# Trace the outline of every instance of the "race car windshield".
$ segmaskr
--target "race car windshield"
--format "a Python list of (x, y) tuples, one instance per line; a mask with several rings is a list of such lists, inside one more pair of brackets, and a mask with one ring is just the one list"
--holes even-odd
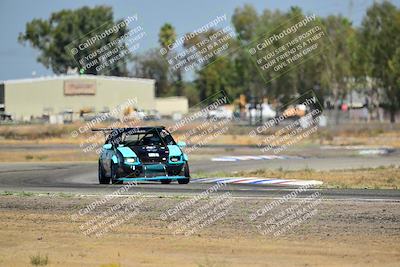
[(156, 145), (160, 146), (169, 145), (174, 145), (175, 143), (171, 135), (167, 132), (163, 130), (159, 132), (155, 129), (142, 133), (126, 133), (122, 135), (122, 142), (119, 144), (122, 144), (126, 146), (139, 146)]

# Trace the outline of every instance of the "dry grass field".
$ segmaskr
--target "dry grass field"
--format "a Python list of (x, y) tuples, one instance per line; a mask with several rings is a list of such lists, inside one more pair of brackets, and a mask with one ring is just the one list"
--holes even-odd
[[(302, 141), (300, 144), (308, 144), (310, 143), (328, 145), (360, 145), (381, 146), (400, 147), (400, 124), (354, 124), (350, 125), (333, 126), (328, 128), (319, 128), (317, 132)], [(103, 139), (100, 133), (99, 138), (93, 138), (94, 134), (90, 131), (86, 131), (75, 138), (72, 133), (80, 128), (87, 126), (82, 123), (76, 123), (65, 125), (42, 125), (38, 124), (30, 125), (0, 125), (0, 144), (79, 144), (87, 142), (88, 140), (101, 142)], [(248, 126), (229, 125), (229, 131), (224, 134), (210, 140), (210, 144), (228, 144), (255, 145), (259, 143), (262, 138), (275, 133), (278, 129), (273, 128), (257, 137), (250, 137), (248, 133), (256, 127), (254, 126)], [(192, 129), (199, 125), (195, 123), (181, 128), (172, 134), (178, 139), (188, 133)], [(171, 122), (144, 122), (142, 126), (161, 125), (169, 126)], [(107, 123), (100, 125), (96, 125), (96, 128), (108, 127)]]
[[(236, 172), (232, 173), (222, 172), (212, 174), (212, 176), (221, 177), (237, 176), (242, 177), (260, 177), (264, 178), (273, 177), (278, 177), (282, 179), (291, 179), (318, 180), (325, 183), (321, 186), (324, 188), (348, 188), (371, 189), (400, 189), (400, 166), (384, 166), (376, 168), (348, 169), (344, 170), (319, 171), (311, 169), (306, 169), (293, 171), (280, 169), (276, 170), (270, 170), (266, 169), (244, 172)], [(199, 172), (196, 176), (201, 177), (205, 175)]]
[[(399, 203), (345, 201), (347, 202), (325, 201), (319, 204), (317, 213), (310, 219), (277, 237), (261, 235), (248, 217), (251, 212), (270, 201), (261, 199), (235, 199), (227, 215), (192, 235), (186, 236), (182, 234), (174, 235), (167, 225), (177, 219), (172, 217), (165, 221), (160, 219), (161, 213), (181, 202), (182, 198), (146, 198), (140, 207), (138, 214), (119, 227), (100, 237), (82, 235), (79, 226), (116, 203), (107, 203), (99, 207), (94, 213), (80, 217), (74, 221), (70, 216), (98, 198), (67, 195), (61, 196), (26, 194), (18, 193), (0, 196), (0, 266), (16, 267), (23, 266), (91, 266), (95, 267), (156, 266), (192, 266), (196, 267), (245, 266), (379, 266), (397, 266), (400, 261), (400, 210)], [(201, 205), (210, 200), (203, 200), (196, 204)]]

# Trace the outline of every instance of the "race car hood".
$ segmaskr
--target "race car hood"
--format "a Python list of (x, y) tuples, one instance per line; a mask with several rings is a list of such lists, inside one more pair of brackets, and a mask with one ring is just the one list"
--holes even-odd
[(118, 147), (117, 149), (120, 151), (123, 157), (137, 157), (136, 153), (128, 147)]
[(168, 159), (170, 152), (167, 146), (133, 146), (132, 147), (128, 147), (133, 150), (142, 163), (164, 163), (168, 161)]
[(180, 156), (182, 155), (182, 151), (180, 149), (177, 145), (168, 145), (169, 153), (170, 156)]

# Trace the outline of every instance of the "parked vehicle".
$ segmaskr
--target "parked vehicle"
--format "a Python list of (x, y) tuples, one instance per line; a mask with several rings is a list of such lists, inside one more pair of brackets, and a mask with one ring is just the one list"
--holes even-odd
[(270, 105), (266, 103), (264, 103), (260, 105), (252, 105), (248, 104), (246, 107), (246, 118), (248, 119), (252, 118), (253, 120), (257, 118), (261, 118), (266, 119), (274, 118), (276, 115), (276, 111), (272, 109)]
[(215, 109), (208, 112), (207, 117), (209, 118), (213, 118), (221, 120), (224, 119), (232, 119), (233, 117), (233, 111), (224, 106), (220, 106)]

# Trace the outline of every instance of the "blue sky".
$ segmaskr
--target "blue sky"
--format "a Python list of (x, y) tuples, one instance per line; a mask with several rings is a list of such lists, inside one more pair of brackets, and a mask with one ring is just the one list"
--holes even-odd
[[(36, 72), (36, 76), (52, 75), (52, 71), (45, 68), (35, 60), (39, 52), (29, 47), (21, 45), (17, 41), (18, 34), (24, 31), (26, 23), (35, 18), (48, 18), (52, 12), (64, 9), (74, 9), (83, 6), (109, 5), (113, 7), (115, 19), (123, 18), (133, 14), (138, 14), (140, 23), (148, 35), (141, 45), (144, 49), (156, 47), (158, 38), (157, 34), (162, 24), (169, 22), (174, 25), (179, 35), (193, 30), (219, 15), (225, 14), (230, 18), (235, 8), (246, 3), (252, 4), (260, 14), (265, 8), (285, 10), (295, 5), (299, 6), (307, 13), (314, 13), (320, 16), (326, 16), (330, 14), (341, 14), (351, 18), (355, 25), (359, 25), (367, 7), (371, 5), (374, 0), (353, 0), (353, 5), (350, 4), (350, 0), (281, 0), (275, 1), (243, 0), (195, 0), (145, 1), (132, 0), (134, 1), (120, 0), (109, 1), (91, 0), (75, 1), (67, 0), (40, 0), (32, 1), (10, 0), (0, 0), (0, 25), (2, 25), (2, 36), (0, 44), (0, 80), (27, 78), (32, 77), (32, 71)], [(391, 1), (399, 6), (400, 0)]]

